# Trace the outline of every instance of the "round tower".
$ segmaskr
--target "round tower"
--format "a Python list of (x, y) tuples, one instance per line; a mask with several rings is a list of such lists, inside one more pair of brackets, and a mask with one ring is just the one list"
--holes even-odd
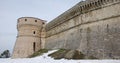
[(14, 58), (18, 58), (16, 57), (21, 58), (27, 57), (32, 54), (36, 51), (40, 50), (41, 46), (41, 40), (42, 42), (41, 38), (41, 34), (43, 27), (43, 26), (45, 23), (46, 22), (42, 20), (37, 18), (29, 17), (23, 17), (18, 19), (17, 27), (18, 33), (17, 38), (14, 49), (13, 54), (12, 58), (13, 57)]

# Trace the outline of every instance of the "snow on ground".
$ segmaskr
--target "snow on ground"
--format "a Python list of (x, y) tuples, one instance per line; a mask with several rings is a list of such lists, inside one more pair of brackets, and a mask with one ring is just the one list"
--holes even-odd
[(58, 50), (52, 50), (54, 51), (49, 51), (49, 52), (37, 57), (33, 58), (25, 58), (11, 59), (12, 58), (4, 59), (0, 59), (0, 63), (120, 63), (120, 60), (70, 60), (64, 59), (56, 60), (52, 59), (54, 58), (48, 57), (48, 54), (50, 54)]

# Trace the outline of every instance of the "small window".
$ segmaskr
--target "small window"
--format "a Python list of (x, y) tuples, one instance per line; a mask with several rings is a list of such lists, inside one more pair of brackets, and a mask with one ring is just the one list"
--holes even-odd
[(27, 19), (24, 20), (27, 21)]
[(107, 23), (107, 30), (109, 26)]
[(107, 23), (107, 32), (109, 32), (109, 25)]
[(35, 52), (36, 47), (36, 43), (34, 41), (33, 43), (33, 51)]
[(35, 34), (35, 31), (32, 33)]
[(37, 22), (37, 20), (34, 21)]
[(45, 24), (43, 21), (42, 24)]

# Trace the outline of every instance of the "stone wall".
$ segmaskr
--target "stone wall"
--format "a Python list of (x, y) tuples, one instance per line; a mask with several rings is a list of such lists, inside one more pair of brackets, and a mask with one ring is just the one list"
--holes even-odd
[(119, 40), (120, 34), (120, 0), (96, 0), (92, 1), (84, 1), (79, 3), (75, 6), (70, 9), (61, 15), (56, 18), (52, 21), (46, 25), (46, 39), (45, 48), (52, 49), (62, 48), (71, 49), (76, 49), (81, 51), (85, 54), (89, 56), (94, 56), (98, 58), (116, 58), (120, 58), (120, 42), (119, 44), (120, 38)]
[(18, 19), (17, 27), (18, 33), (16, 41), (14, 48), (14, 49), (13, 53), (12, 58), (23, 58), (27, 57), (31, 55), (35, 52), (41, 49), (42, 48), (44, 47), (42, 46), (45, 41), (45, 39), (44, 41), (45, 37), (44, 28), (43, 30), (45, 23), (46, 22), (42, 20), (37, 18), (29, 17), (23, 17)]

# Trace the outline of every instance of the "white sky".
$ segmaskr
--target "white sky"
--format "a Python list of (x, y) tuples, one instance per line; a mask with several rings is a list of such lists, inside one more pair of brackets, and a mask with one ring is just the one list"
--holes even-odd
[(16, 39), (17, 33), (16, 24), (17, 26), (17, 19), (21, 17), (35, 17), (48, 21), (54, 20), (53, 19), (61, 14), (76, 4), (82, 0), (0, 0), (0, 52), (2, 52), (4, 50), (8, 49), (12, 52)]

